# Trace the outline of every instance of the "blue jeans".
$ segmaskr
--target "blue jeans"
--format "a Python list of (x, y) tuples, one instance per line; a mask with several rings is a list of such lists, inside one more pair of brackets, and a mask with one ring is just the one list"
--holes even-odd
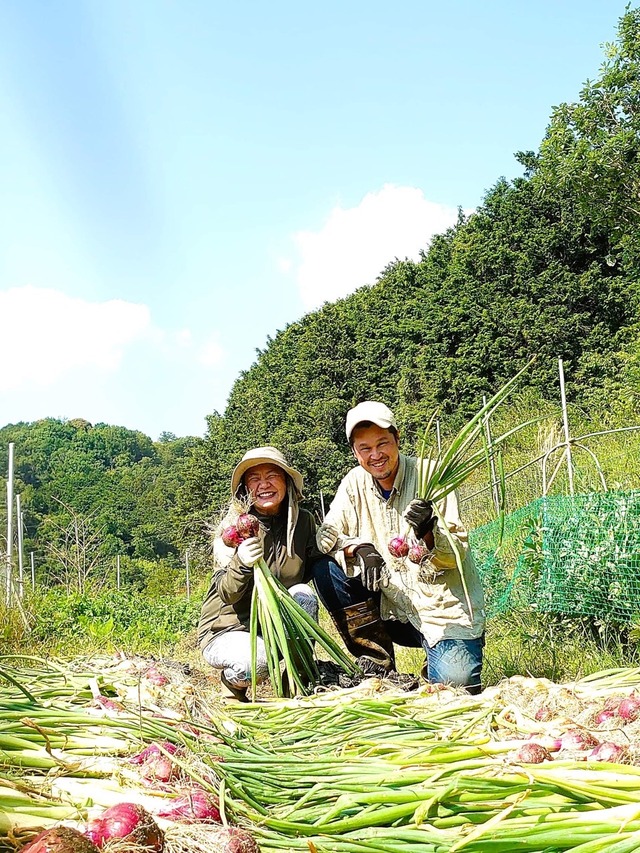
[[(426, 658), (423, 674), (430, 683), (438, 682), (466, 688), (469, 692), (475, 694), (481, 692), (481, 675), (483, 656), (484, 636), (474, 639), (443, 639), (430, 648), (425, 637), (413, 625), (395, 620), (384, 620), (384, 624), (393, 643), (401, 646), (424, 649)], [(331, 557), (325, 556), (312, 565), (311, 578), (321, 601), (330, 614), (372, 598), (380, 605), (380, 592), (371, 592), (364, 587), (359, 578), (348, 578), (338, 564)]]

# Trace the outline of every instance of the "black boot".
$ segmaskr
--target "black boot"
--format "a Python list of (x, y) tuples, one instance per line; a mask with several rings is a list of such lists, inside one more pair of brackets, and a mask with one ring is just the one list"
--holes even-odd
[(358, 659), (365, 658), (363, 662), (359, 662), (362, 668), (366, 670), (366, 660), (370, 661), (387, 672), (395, 668), (395, 661), (393, 643), (388, 634), (380, 615), (379, 609), (373, 598), (366, 601), (352, 605), (341, 610), (331, 613), (332, 618), (349, 652)]

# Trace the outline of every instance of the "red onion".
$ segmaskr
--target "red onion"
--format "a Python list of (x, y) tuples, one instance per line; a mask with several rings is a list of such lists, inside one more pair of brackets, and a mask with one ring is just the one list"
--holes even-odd
[(596, 761), (603, 761), (613, 763), (624, 763), (628, 759), (628, 755), (627, 751), (624, 747), (612, 742), (602, 742), (588, 754), (588, 759)]
[(174, 779), (178, 772), (178, 769), (170, 757), (161, 753), (149, 757), (142, 766), (142, 774), (144, 779), (151, 782), (161, 782), (165, 783)]
[(162, 755), (164, 750), (172, 755), (176, 753), (177, 749), (176, 745), (167, 741), (159, 743), (152, 743), (147, 746), (140, 752), (133, 756), (129, 759), (130, 763), (138, 765), (143, 764), (154, 756)]
[(243, 540), (235, 526), (231, 526), (223, 529), (221, 536), (223, 542), (227, 547), (236, 548), (240, 545)]
[(143, 846), (151, 853), (161, 853), (164, 843), (164, 834), (151, 815), (142, 805), (127, 802), (117, 804), (105, 810), (102, 815), (87, 822), (86, 835), (97, 847), (102, 848), (109, 841), (116, 839), (126, 840), (133, 844)]
[(598, 739), (589, 732), (576, 729), (572, 729), (564, 733), (561, 738), (561, 750), (571, 750), (580, 751), (595, 748), (599, 743)]
[(409, 552), (409, 546), (405, 538), (397, 536), (393, 538), (388, 544), (388, 549), (391, 555), (396, 558), (403, 558), (407, 556)]
[(150, 682), (155, 685), (159, 686), (163, 686), (168, 685), (169, 681), (168, 677), (159, 671), (156, 667), (152, 666), (144, 673), (144, 677)]
[(99, 848), (88, 838), (79, 831), (73, 828), (64, 826), (55, 826), (41, 832), (30, 841), (25, 847), (21, 848), (21, 853), (98, 853)]
[(419, 543), (415, 543), (409, 548), (408, 555), (410, 561), (416, 564), (420, 565), (424, 559), (428, 556), (430, 552), (426, 545)]
[(616, 718), (617, 714), (615, 710), (605, 708), (594, 716), (594, 721), (595, 725), (603, 725)]
[(126, 710), (124, 705), (118, 701), (102, 695), (98, 695), (93, 698), (92, 706), (97, 707), (112, 711), (121, 712)]
[(257, 518), (247, 513), (243, 513), (238, 518), (236, 522), (236, 529), (239, 535), (243, 540), (249, 538), (257, 536), (259, 532), (259, 523)]
[(553, 713), (550, 707), (546, 705), (542, 705), (536, 712), (534, 716), (536, 721), (548, 721), (553, 717)]
[(224, 853), (260, 853), (257, 843), (249, 833), (244, 830), (237, 827), (227, 826), (213, 831), (210, 837), (212, 841), (219, 845), (219, 849), (224, 851)]
[(175, 798), (166, 806), (156, 812), (157, 816), (166, 819), (187, 822), (209, 821), (220, 824), (221, 818), (216, 799), (201, 788), (195, 788)]
[(630, 722), (636, 720), (640, 714), (640, 697), (634, 694), (622, 700), (617, 707), (617, 715), (627, 722)]
[(535, 742), (527, 742), (519, 747), (513, 755), (513, 760), (517, 762), (536, 764), (541, 763), (546, 760), (552, 760), (552, 756), (546, 748), (540, 744)]

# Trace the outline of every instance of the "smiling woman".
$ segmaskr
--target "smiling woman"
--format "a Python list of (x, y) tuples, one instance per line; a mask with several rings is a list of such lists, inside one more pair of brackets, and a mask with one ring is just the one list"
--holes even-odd
[[(264, 559), (273, 576), (279, 580), (301, 607), (317, 621), (319, 600), (307, 582), (319, 573), (328, 571), (328, 559), (318, 551), (315, 539), (315, 523), (311, 513), (299, 507), (304, 479), (288, 462), (281, 452), (273, 447), (261, 447), (247, 452), (234, 470), (231, 480), (232, 502), (214, 540), (214, 564), (211, 584), (202, 607), (199, 629), (199, 644), (207, 663), (221, 671), (221, 683), (234, 698), (244, 701), (251, 678), (250, 616), (255, 564)], [(227, 528), (235, 523), (248, 504), (249, 514), (259, 526), (258, 534), (237, 542), (226, 535)], [(263, 640), (259, 636), (256, 668), (258, 680), (264, 680), (269, 673)]]

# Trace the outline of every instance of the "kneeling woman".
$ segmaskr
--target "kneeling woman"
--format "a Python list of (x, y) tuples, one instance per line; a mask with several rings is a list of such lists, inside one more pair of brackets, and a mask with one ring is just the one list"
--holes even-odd
[[(232, 503), (214, 541), (214, 575), (202, 607), (198, 632), (198, 642), (206, 661), (213, 667), (221, 670), (221, 681), (231, 695), (244, 702), (251, 677), (251, 652), (249, 628), (250, 609), (253, 586), (253, 567), (263, 556), (273, 575), (279, 579), (298, 603), (317, 621), (318, 601), (313, 589), (306, 583), (327, 561), (317, 548), (315, 536), (316, 526), (312, 514), (298, 505), (302, 497), (303, 479), (300, 473), (290, 466), (280, 451), (272, 447), (261, 447), (247, 452), (233, 471), (231, 482)], [(259, 536), (247, 539), (235, 549), (225, 545), (220, 535), (223, 529), (234, 521), (238, 513), (236, 501), (252, 504), (249, 512), (259, 520), (261, 529)], [(257, 678), (261, 682), (267, 678), (268, 670), (264, 642), (258, 637)]]

